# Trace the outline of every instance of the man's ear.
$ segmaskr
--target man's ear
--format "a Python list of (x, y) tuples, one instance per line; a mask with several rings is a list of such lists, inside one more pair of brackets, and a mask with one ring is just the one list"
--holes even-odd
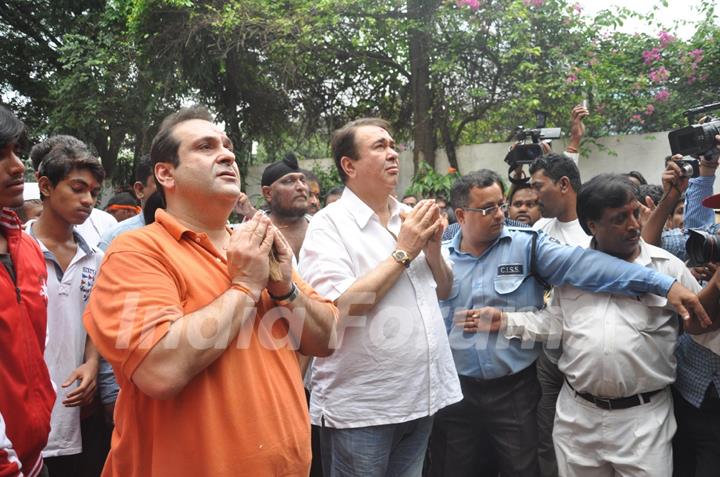
[(38, 186), (41, 197), (49, 197), (51, 193), (52, 186), (48, 177), (44, 176), (38, 176)]
[(132, 186), (134, 194), (137, 199), (140, 200), (144, 198), (144, 191), (145, 187), (144, 186), (140, 181), (135, 181)]
[(465, 221), (465, 217), (464, 216), (465, 210), (461, 208), (456, 208), (454, 210), (457, 222), (462, 225)]
[(265, 200), (269, 205), (271, 201), (271, 186), (262, 186), (261, 189), (262, 194)]
[(560, 188), (563, 193), (569, 192), (572, 188), (572, 187), (569, 180), (567, 176), (564, 176), (560, 178), (559, 183)]
[(343, 156), (340, 160), (340, 165), (343, 170), (348, 178), (356, 176), (357, 172), (355, 165), (355, 161), (351, 159), (351, 158), (347, 156)]
[(592, 236), (594, 237), (596, 234), (597, 228), (598, 226), (595, 221), (591, 220), (587, 220), (586, 223), (587, 226), (590, 231)]
[(154, 167), (154, 174), (157, 180), (164, 190), (169, 190), (174, 188), (175, 186), (174, 174), (175, 168), (172, 164), (164, 162), (157, 162)]

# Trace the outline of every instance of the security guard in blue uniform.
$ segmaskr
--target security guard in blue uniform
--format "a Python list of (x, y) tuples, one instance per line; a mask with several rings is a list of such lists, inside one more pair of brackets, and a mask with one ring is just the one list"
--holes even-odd
[(540, 393), (534, 364), (539, 348), (496, 334), (478, 333), (474, 324), (479, 318), (475, 310), (482, 307), (492, 307), (507, 311), (537, 310), (543, 306), (543, 294), (547, 286), (568, 283), (586, 290), (636, 295), (650, 293), (666, 296), (671, 288), (685, 300), (692, 301), (691, 293), (668, 277), (651, 270), (592, 250), (562, 245), (542, 232), (526, 228), (504, 226), (504, 185), (497, 174), (489, 170), (480, 170), (457, 180), (453, 187), (452, 200), (461, 230), (450, 241), (444, 242), (444, 251), (453, 265), (454, 282), (450, 298), (441, 302), (451, 345), (464, 396), (463, 401), (443, 409), (436, 415), (431, 444), (431, 475), (452, 477), (511, 475), (519, 477), (538, 475), (536, 406)]

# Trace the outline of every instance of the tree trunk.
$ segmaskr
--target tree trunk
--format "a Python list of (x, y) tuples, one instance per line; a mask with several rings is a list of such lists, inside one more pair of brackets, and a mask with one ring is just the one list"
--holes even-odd
[(434, 127), (431, 114), (432, 104), (432, 94), (430, 80), (430, 61), (429, 57), (431, 40), (429, 32), (433, 13), (437, 7), (437, 0), (408, 0), (408, 17), (417, 25), (409, 31), (409, 46), (411, 78), (411, 94), (413, 106), (413, 138), (414, 144), (413, 159), (416, 172), (421, 159), (425, 161), (434, 169), (435, 163), (435, 144)]
[(439, 130), (443, 146), (450, 166), (459, 172), (460, 171), (457, 158), (456, 149), (456, 144), (452, 134), (451, 127), (444, 99), (445, 93), (441, 88), (437, 93), (433, 115), (436, 125)]

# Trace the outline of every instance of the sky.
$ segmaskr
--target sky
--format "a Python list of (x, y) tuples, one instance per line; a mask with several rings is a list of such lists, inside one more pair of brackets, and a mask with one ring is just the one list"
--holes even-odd
[[(671, 27), (677, 19), (692, 22), (699, 18), (699, 0), (667, 0), (668, 6), (663, 8), (661, 1), (655, 0), (576, 0), (583, 7), (583, 14), (593, 15), (602, 10), (617, 7), (625, 7), (642, 14), (650, 13), (655, 5), (660, 5), (659, 10), (656, 15), (657, 20), (667, 27)], [(632, 19), (627, 21), (621, 30), (627, 32), (641, 32), (650, 34), (658, 32), (658, 28), (654, 25), (648, 23), (645, 21)], [(677, 30), (678, 36), (686, 39), (690, 37), (694, 31), (694, 27), (691, 25), (679, 26)]]

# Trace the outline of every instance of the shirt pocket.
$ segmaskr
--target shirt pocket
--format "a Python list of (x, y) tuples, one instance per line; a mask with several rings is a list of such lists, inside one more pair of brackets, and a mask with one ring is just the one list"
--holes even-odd
[(496, 276), (494, 279), (494, 289), (497, 294), (502, 295), (507, 295), (513, 293), (519, 289), (527, 277), (524, 275), (507, 275), (505, 276)]

